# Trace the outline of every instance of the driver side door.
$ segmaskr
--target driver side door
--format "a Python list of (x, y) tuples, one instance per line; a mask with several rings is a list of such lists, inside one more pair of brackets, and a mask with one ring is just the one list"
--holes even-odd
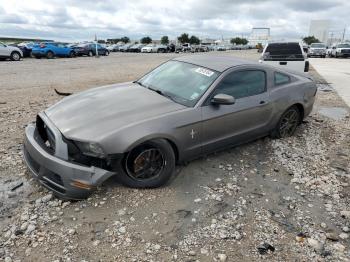
[[(203, 153), (208, 153), (233, 144), (239, 144), (260, 136), (268, 131), (268, 123), (272, 113), (272, 108), (267, 90), (267, 72), (259, 69), (245, 69), (243, 70), (232, 70), (225, 75), (212, 92), (202, 107), (202, 128), (203, 132), (202, 141), (202, 145)], [(235, 103), (230, 105), (217, 105), (210, 102), (216, 94), (226, 94), (235, 97)]]

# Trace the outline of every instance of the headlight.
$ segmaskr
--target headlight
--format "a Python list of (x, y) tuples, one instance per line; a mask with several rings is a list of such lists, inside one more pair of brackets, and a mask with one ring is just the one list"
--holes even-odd
[(81, 142), (75, 141), (75, 143), (82, 152), (85, 156), (86, 155), (99, 158), (104, 158), (105, 156), (105, 154), (101, 146), (96, 143), (85, 142)]

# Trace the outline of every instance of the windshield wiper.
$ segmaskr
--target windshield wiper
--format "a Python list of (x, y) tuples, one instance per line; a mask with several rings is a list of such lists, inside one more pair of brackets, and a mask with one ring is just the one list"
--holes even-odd
[(158, 89), (152, 87), (148, 87), (148, 89), (157, 93), (167, 98), (168, 98), (173, 101), (177, 103), (176, 99), (168, 93), (166, 93)]
[(147, 88), (147, 86), (146, 86), (140, 82), (139, 81), (135, 81), (132, 83), (135, 83), (143, 87)]

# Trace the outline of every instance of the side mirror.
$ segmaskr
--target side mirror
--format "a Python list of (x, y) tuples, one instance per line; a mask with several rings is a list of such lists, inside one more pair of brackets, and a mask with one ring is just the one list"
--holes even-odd
[(224, 94), (218, 94), (214, 96), (211, 101), (212, 104), (223, 105), (230, 105), (235, 103), (235, 98), (232, 96)]

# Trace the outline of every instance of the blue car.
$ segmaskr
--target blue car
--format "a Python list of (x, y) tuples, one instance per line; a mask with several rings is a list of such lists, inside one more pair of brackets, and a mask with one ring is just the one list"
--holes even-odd
[(75, 51), (71, 48), (61, 43), (48, 42), (44, 42), (36, 45), (32, 48), (32, 55), (36, 58), (47, 57), (45, 58), (51, 59), (57, 56), (58, 57), (75, 57)]

